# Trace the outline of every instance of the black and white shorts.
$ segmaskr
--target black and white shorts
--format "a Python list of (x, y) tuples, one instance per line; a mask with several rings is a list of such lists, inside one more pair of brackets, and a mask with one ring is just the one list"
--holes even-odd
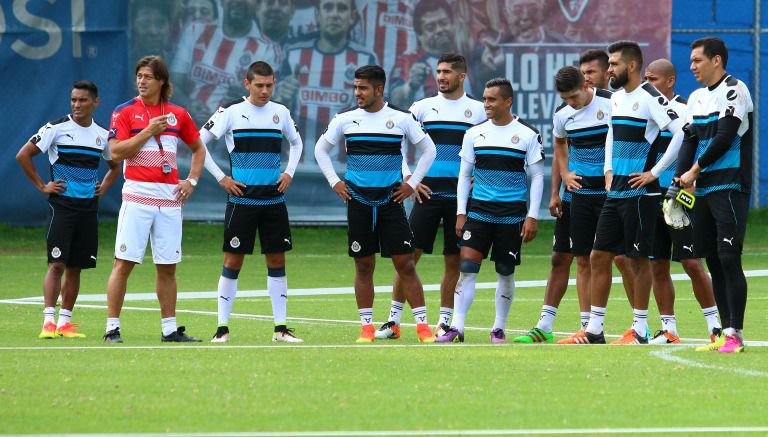
[(653, 255), (653, 247), (657, 216), (661, 196), (649, 196), (645, 195), (627, 198), (607, 198), (599, 218), (595, 235), (594, 250), (606, 251), (631, 257), (649, 257)]
[(243, 254), (252, 254), (254, 250), (256, 233), (258, 232), (262, 254), (273, 253), (282, 253), (292, 249), (292, 239), (290, 231), (287, 209), (284, 202), (271, 205), (257, 205), (259, 206), (235, 204), (228, 202), (226, 207), (223, 249), (224, 252)]
[(97, 259), (98, 239), (98, 211), (80, 211), (55, 205), (49, 203), (50, 207), (47, 240), (48, 263), (62, 262), (69, 267), (78, 267), (82, 269), (95, 268)]
[(382, 257), (390, 257), (394, 255), (402, 255), (414, 252), (414, 240), (403, 205), (392, 201), (382, 206), (374, 207), (363, 204), (353, 198), (347, 202), (348, 224), (348, 254), (352, 257), (366, 257), (381, 252)]
[(462, 228), (462, 234), (460, 239), (462, 247), (469, 247), (482, 253), (485, 259), (491, 253), (491, 260), (506, 267), (506, 271), (513, 273), (516, 266), (521, 264), (521, 252), (522, 238), (521, 234), (523, 222), (512, 224), (498, 224), (479, 221), (469, 217)]
[(443, 224), (443, 237), (444, 243), (443, 254), (459, 254), (459, 240), (456, 234), (456, 218), (457, 202), (455, 198), (433, 198), (424, 200), (423, 203), (415, 203), (410, 216), (409, 222), (414, 235), (415, 248), (421, 249), (425, 253), (429, 254), (433, 253), (434, 244), (441, 220)]

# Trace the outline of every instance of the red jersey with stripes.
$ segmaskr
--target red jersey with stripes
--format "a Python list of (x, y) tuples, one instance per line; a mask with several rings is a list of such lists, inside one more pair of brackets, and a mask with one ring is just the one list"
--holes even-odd
[(415, 0), (370, 0), (364, 2), (359, 9), (361, 18), (358, 31), (362, 34), (352, 39), (364, 44), (367, 48), (375, 53), (385, 71), (390, 72), (397, 62), (398, 57), (415, 53), (417, 49), (417, 37), (414, 30), (413, 19), (413, 13), (415, 4)]
[(167, 126), (161, 135), (150, 138), (136, 154), (124, 160), (123, 169), (125, 180), (123, 187), (123, 200), (156, 206), (182, 206), (175, 199), (173, 191), (179, 181), (176, 156), (179, 143), (191, 144), (199, 138), (199, 132), (188, 112), (183, 108), (169, 102), (162, 102), (157, 105), (145, 105), (138, 96), (118, 106), (112, 114), (109, 135), (110, 139), (126, 140), (135, 136), (148, 126), (150, 119), (163, 115), (168, 115)]
[(282, 77), (295, 76), (298, 80), (301, 87), (295, 103), (294, 114), (298, 114), (301, 137), (306, 144), (314, 145), (335, 114), (347, 108), (355, 106), (353, 87), (355, 70), (363, 65), (377, 64), (376, 56), (355, 43), (351, 43), (344, 49), (335, 53), (325, 53), (316, 48), (316, 40), (296, 44), (287, 50), (284, 63), (280, 71)]
[(264, 61), (275, 67), (280, 66), (280, 49), (278, 45), (260, 36), (255, 24), (252, 32), (248, 36), (236, 38), (227, 37), (218, 25), (197, 23), (188, 28), (181, 38), (170, 68), (171, 72), (186, 75), (193, 86), (189, 98), (203, 102), (211, 112), (232, 98), (229, 93), (231, 87), (236, 87), (239, 93), (242, 89), (241, 83), (250, 64), (258, 60)]

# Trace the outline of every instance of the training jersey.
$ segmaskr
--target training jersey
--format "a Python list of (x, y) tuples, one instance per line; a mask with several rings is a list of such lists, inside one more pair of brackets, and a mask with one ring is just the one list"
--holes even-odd
[(355, 29), (355, 33), (360, 33), (360, 37), (354, 36), (353, 40), (363, 43), (367, 48), (375, 53), (385, 71), (390, 72), (400, 56), (416, 53), (417, 39), (413, 23), (413, 12), (416, 0), (372, 0), (362, 1), (358, 0), (360, 13), (359, 30)]
[(436, 148), (436, 158), (421, 183), (429, 187), (432, 191), (431, 198), (456, 198), (457, 184), (460, 167), (460, 152), (465, 132), (470, 128), (486, 120), (483, 103), (473, 99), (465, 94), (458, 99), (452, 100), (445, 98), (442, 94), (414, 102), (409, 110), (422, 125), (435, 144)]
[[(667, 150), (673, 135), (669, 130), (662, 130), (651, 147), (656, 151), (657, 155), (656, 164), (660, 161), (663, 155)], [(673, 180), (677, 165), (677, 157), (659, 176), (658, 181), (661, 193), (666, 193)], [(681, 119), (687, 118), (687, 101), (679, 95), (675, 95), (669, 102), (669, 106), (676, 112)]]
[(568, 170), (583, 178), (579, 182), (582, 187), (574, 192), (581, 195), (606, 195), (604, 170), (605, 158), (605, 143), (611, 117), (611, 92), (606, 90), (593, 88), (591, 102), (580, 109), (576, 109), (564, 103), (556, 109), (553, 119), (553, 134), (555, 138), (567, 139), (569, 153)]
[(379, 206), (389, 202), (392, 193), (402, 182), (402, 164), (404, 153), (404, 139), (415, 145), (427, 136), (411, 113), (392, 106), (387, 103), (381, 110), (371, 113), (359, 108), (342, 112), (336, 115), (321, 138), (333, 145), (346, 144), (347, 164), (345, 181), (352, 196), (355, 200), (368, 205)]
[(49, 199), (50, 204), (81, 210), (91, 211), (98, 209), (98, 201), (95, 193), (98, 180), (98, 167), (101, 157), (109, 155), (107, 139), (108, 132), (93, 121), (90, 126), (86, 127), (81, 126), (72, 119), (70, 114), (43, 125), (38, 132), (28, 140), (44, 153), (48, 153), (50, 168), (50, 176), (52, 181), (63, 180), (67, 190), (59, 194), (50, 194)]
[(515, 115), (512, 122), (505, 126), (498, 126), (489, 120), (468, 130), (465, 134), (460, 155), (462, 159), (474, 165), (473, 173), (474, 181), (467, 209), (467, 217), (484, 222), (500, 224), (515, 224), (525, 220), (527, 213), (526, 205), (528, 194), (526, 167), (544, 159), (543, 145), (539, 131)]
[(696, 181), (696, 195), (704, 195), (716, 191), (732, 189), (747, 193), (751, 191), (752, 176), (753, 120), (753, 103), (749, 90), (743, 82), (727, 74), (715, 85), (695, 90), (688, 99), (688, 121), (691, 132), (697, 136), (695, 159), (699, 160), (709, 148), (717, 130), (719, 120), (729, 116), (737, 117), (741, 123), (729, 149), (713, 163), (702, 170)]
[(258, 61), (264, 61), (276, 68), (280, 63), (280, 49), (278, 45), (260, 35), (254, 23), (251, 34), (243, 37), (231, 38), (225, 35), (220, 25), (196, 23), (187, 28), (181, 38), (174, 58), (170, 66), (171, 72), (186, 76), (192, 87), (188, 95), (190, 99), (204, 103), (211, 112), (231, 98), (231, 87), (242, 91), (242, 82), (251, 63)]
[[(159, 140), (154, 136), (147, 140), (137, 153), (123, 161), (123, 172), (125, 179), (122, 194), (123, 201), (128, 201), (155, 206), (181, 206), (180, 202), (176, 201), (173, 191), (179, 182), (176, 156), (179, 143), (191, 144), (199, 138), (199, 132), (186, 109), (169, 102), (162, 102), (157, 105), (145, 105), (138, 96), (116, 107), (112, 114), (109, 135), (109, 139), (126, 140), (135, 136), (149, 125), (149, 119), (164, 115), (168, 116), (166, 129), (159, 135)], [(169, 172), (162, 171), (165, 164), (171, 168)]]
[(229, 195), (228, 200), (233, 204), (256, 205), (270, 205), (284, 202), (284, 195), (277, 190), (277, 182), (280, 176), (281, 162), (281, 148), (283, 137), (292, 142), (297, 140), (299, 136), (288, 109), (281, 104), (271, 101), (260, 107), (252, 104), (246, 98), (242, 97), (219, 108), (203, 127), (218, 139), (224, 137), (230, 157), (231, 178), (246, 185), (243, 196)]
[(334, 53), (326, 53), (316, 48), (316, 39), (296, 44), (287, 49), (284, 62), (279, 74), (283, 78), (293, 76), (297, 78), (300, 85), (294, 109), (298, 115), (301, 136), (305, 143), (314, 145), (322, 133), (322, 129), (329, 124), (334, 114), (355, 105), (353, 89), (355, 70), (365, 65), (377, 64), (376, 57), (357, 43), (350, 42), (346, 48)]
[(612, 144), (605, 147), (612, 146), (612, 183), (608, 198), (627, 198), (650, 194), (660, 194), (658, 180), (640, 188), (632, 188), (629, 182), (630, 174), (648, 171), (656, 164), (657, 153), (651, 146), (660, 132), (678, 116), (665, 97), (649, 83), (644, 82), (629, 94), (624, 88), (615, 92), (611, 96), (612, 111), (611, 116)]

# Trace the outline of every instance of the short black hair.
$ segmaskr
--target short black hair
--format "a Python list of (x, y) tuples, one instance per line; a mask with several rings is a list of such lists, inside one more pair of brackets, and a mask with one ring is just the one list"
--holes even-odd
[(621, 52), (622, 59), (626, 59), (628, 58), (637, 62), (639, 69), (642, 69), (643, 63), (643, 57), (641, 48), (637, 42), (628, 40), (620, 40), (609, 45), (607, 49), (609, 53)]
[(590, 49), (581, 53), (579, 60), (579, 65), (597, 60), (603, 68), (604, 70), (608, 70), (608, 61), (609, 57), (605, 50), (597, 49)]
[(727, 68), (728, 54), (728, 50), (723, 40), (717, 37), (703, 37), (692, 42), (689, 48), (694, 49), (699, 47), (703, 47), (703, 53), (707, 58), (711, 59), (718, 55), (721, 57), (723, 68)]
[(369, 81), (374, 87), (379, 86), (384, 86), (386, 83), (386, 74), (384, 70), (381, 66), (377, 65), (366, 65), (361, 67), (360, 67), (355, 71), (354, 76), (355, 79), (364, 79)]
[(465, 57), (463, 55), (456, 53), (443, 53), (439, 58), (437, 62), (438, 66), (441, 63), (449, 63), (453, 69), (463, 73), (467, 72), (467, 65)]
[(501, 95), (503, 99), (514, 98), (514, 92), (511, 83), (508, 79), (499, 77), (498, 78), (494, 78), (486, 82), (485, 88), (489, 88), (498, 87)]
[(91, 81), (87, 80), (78, 80), (73, 83), (72, 88), (74, 89), (87, 90), (90, 94), (93, 99), (98, 98), (98, 89), (95, 83)]
[(451, 20), (453, 22), (452, 10), (445, 0), (421, 0), (416, 6), (413, 13), (413, 24), (416, 35), (421, 35), (423, 29), (421, 21), (423, 17), (426, 13), (443, 9)]
[(246, 77), (249, 82), (253, 80), (255, 76), (274, 76), (274, 71), (272, 67), (266, 62), (262, 61), (254, 61), (249, 67), (246, 74)]
[(579, 88), (583, 85), (585, 80), (584, 77), (576, 67), (572, 66), (567, 66), (559, 69), (555, 76), (555, 85), (558, 92), (568, 92), (573, 91)]

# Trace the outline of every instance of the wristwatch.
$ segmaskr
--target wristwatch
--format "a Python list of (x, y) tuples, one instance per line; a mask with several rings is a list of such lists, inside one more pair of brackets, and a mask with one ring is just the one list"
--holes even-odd
[(190, 184), (192, 187), (196, 187), (198, 182), (197, 179), (193, 178), (187, 178), (187, 180)]

